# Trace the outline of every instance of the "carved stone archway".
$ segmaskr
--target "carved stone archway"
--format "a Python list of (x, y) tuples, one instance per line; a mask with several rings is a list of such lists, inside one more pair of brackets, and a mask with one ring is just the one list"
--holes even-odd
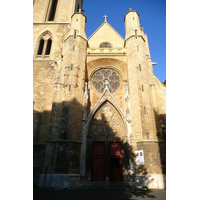
[[(117, 168), (119, 176), (119, 181), (123, 181), (123, 164), (122, 160), (123, 156), (122, 153), (123, 143), (125, 143), (127, 138), (126, 130), (123, 118), (120, 113), (109, 101), (105, 101), (96, 111), (93, 116), (91, 120), (88, 132), (87, 139), (87, 174), (91, 174), (92, 181), (99, 181), (94, 178), (95, 174), (94, 171), (98, 171), (99, 176), (101, 170), (99, 167), (100, 164), (102, 169), (102, 177), (100, 177), (100, 181), (108, 181), (106, 180), (115, 181), (111, 179), (113, 172), (111, 165), (115, 165), (114, 161), (120, 164), (115, 166)], [(115, 155), (111, 155), (111, 151), (112, 146), (116, 146), (117, 145), (119, 150), (115, 150), (119, 153)], [(98, 162), (98, 170), (94, 170), (95, 162)], [(101, 155), (99, 153), (100, 151), (103, 152)]]
[(106, 139), (109, 141), (122, 141), (126, 139), (126, 131), (124, 123), (122, 119), (122, 118), (117, 110), (110, 102), (106, 101), (103, 105), (100, 106), (93, 116), (92, 120), (91, 121), (88, 135), (91, 137), (92, 141), (106, 141)]

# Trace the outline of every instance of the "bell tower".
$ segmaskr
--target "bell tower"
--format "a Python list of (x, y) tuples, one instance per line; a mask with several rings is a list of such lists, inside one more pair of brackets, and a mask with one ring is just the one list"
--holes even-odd
[[(82, 14), (83, 0), (35, 0), (33, 3), (33, 106), (33, 141), (34, 145), (33, 149), (34, 153), (34, 184), (41, 186), (40, 183), (44, 182), (44, 177), (38, 175), (46, 173), (49, 176), (56, 174), (61, 174), (58, 176), (65, 176), (65, 179), (69, 179), (70, 174), (79, 174), (80, 166), (80, 155), (82, 120), (83, 98), (85, 81), (85, 66), (86, 60), (87, 38), (85, 32), (86, 17)], [(37, 175), (40, 177), (39, 181)]]
[[(162, 155), (162, 150), (164, 153), (164, 148), (165, 148), (162, 134), (161, 119), (159, 115), (159, 111), (157, 103), (158, 99), (159, 93), (156, 88), (160, 87), (164, 88), (156, 79), (153, 73), (152, 65), (154, 64), (151, 59), (150, 54), (147, 35), (144, 32), (142, 27), (140, 27), (139, 16), (138, 12), (133, 10), (130, 8), (128, 13), (125, 16), (125, 25), (126, 31), (125, 44), (127, 55), (127, 60), (128, 78), (130, 93), (130, 104), (131, 108), (132, 128), (133, 136), (135, 139), (133, 145), (135, 150), (143, 150), (145, 155), (144, 160), (145, 165), (143, 166), (143, 170), (145, 169), (147, 174), (154, 174), (156, 179), (160, 179), (163, 188), (163, 174), (165, 174), (165, 169), (161, 163), (164, 163)], [(140, 168), (142, 166), (136, 165), (136, 176), (141, 173)], [(153, 161), (149, 161), (148, 158), (152, 158)], [(155, 162), (156, 158), (159, 162)]]

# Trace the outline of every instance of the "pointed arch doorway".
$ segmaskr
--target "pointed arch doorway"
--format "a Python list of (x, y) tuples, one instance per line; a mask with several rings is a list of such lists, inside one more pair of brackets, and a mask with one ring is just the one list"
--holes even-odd
[(123, 156), (122, 152), (123, 147), (123, 143), (126, 139), (126, 131), (125, 127), (124, 122), (120, 113), (108, 100), (102, 105), (100, 106), (93, 116), (90, 125), (88, 137), (88, 162), (89, 172), (91, 169), (91, 180), (95, 182), (103, 182), (108, 180), (111, 181), (123, 181)]

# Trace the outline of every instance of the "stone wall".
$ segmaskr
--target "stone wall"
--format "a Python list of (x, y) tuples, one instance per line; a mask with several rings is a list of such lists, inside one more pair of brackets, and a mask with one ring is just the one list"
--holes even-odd
[[(142, 142), (138, 142), (137, 145), (138, 150), (143, 150), (144, 158), (144, 165), (140, 166), (136, 166), (136, 174), (160, 174), (163, 172), (162, 169), (161, 156), (163, 153), (161, 154), (161, 152), (165, 149), (163, 149), (161, 144), (157, 142), (153, 141), (144, 141)], [(163, 160), (163, 165), (164, 163), (164, 157)]]
[[(123, 164), (124, 168), (124, 180), (129, 181), (130, 169), (130, 163), (134, 161), (134, 155), (136, 150), (143, 150), (144, 154), (144, 166), (139, 166), (135, 165), (135, 180), (140, 185), (150, 184), (152, 188), (160, 188), (164, 187), (164, 179), (162, 175), (166, 173), (166, 144), (163, 140), (162, 128), (166, 126), (166, 88), (153, 74), (152, 63), (149, 51), (147, 36), (140, 26), (138, 13), (130, 10), (125, 17), (126, 36), (125, 40), (105, 21), (95, 33), (87, 40), (85, 33), (85, 29), (86, 17), (80, 12), (74, 13), (75, 1), (66, 0), (58, 1), (57, 9), (54, 21), (50, 22), (46, 21), (48, 6), (50, 1), (35, 0), (33, 9), (34, 13), (33, 24), (33, 145), (34, 184), (42, 187), (45, 180), (45, 169), (47, 174), (45, 186), (53, 188), (68, 188), (71, 182), (72, 187), (75, 183), (80, 181), (80, 164), (82, 168), (82, 176), (91, 166), (86, 166), (85, 162), (91, 162), (89, 156), (91, 153), (89, 148), (87, 149), (88, 144), (87, 137), (92, 118), (104, 104), (109, 102), (120, 116), (120, 122), (124, 127), (119, 129), (122, 133), (123, 137), (114, 134), (113, 130), (110, 130), (111, 137), (107, 138), (108, 142), (118, 141), (123, 142), (123, 147), (125, 159)], [(107, 89), (103, 97), (101, 92), (98, 91), (93, 84), (92, 76), (100, 69), (109, 69), (115, 71), (120, 79), (120, 85), (118, 89), (111, 93)], [(50, 55), (37, 55), (41, 36), (45, 38), (45, 33), (52, 41)], [(99, 45), (103, 42), (110, 42), (113, 47), (105, 48), (100, 48)], [(82, 122), (83, 112), (87, 112)], [(87, 85), (88, 92), (84, 94)], [(105, 121), (108, 125), (109, 120)]]
[[(72, 14), (74, 13), (75, 5), (75, 0), (61, 0), (63, 1), (58, 1), (56, 10), (55, 19), (54, 21), (57, 23), (58, 22), (66, 22), (70, 23)], [(33, 16), (33, 22), (36, 23), (44, 23), (46, 20), (49, 7), (51, 0), (35, 0), (33, 6), (33, 11), (34, 15)]]
[(53, 93), (54, 89), (55, 76), (56, 74), (53, 66), (50, 65), (48, 61), (34, 61), (33, 66), (33, 129), (34, 143), (45, 143), (47, 139), (49, 125), (52, 106)]

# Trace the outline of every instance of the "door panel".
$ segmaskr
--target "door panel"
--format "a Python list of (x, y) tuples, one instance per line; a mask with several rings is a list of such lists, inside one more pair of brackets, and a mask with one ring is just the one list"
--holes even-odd
[(93, 158), (93, 181), (98, 182), (103, 182), (105, 178), (104, 169), (105, 167), (104, 158)]
[(92, 152), (92, 181), (97, 182), (101, 182), (105, 181), (105, 144), (103, 143), (93, 143)]
[(120, 159), (118, 158), (111, 158), (111, 181), (120, 181)]
[(123, 181), (123, 171), (122, 148), (122, 144), (120, 143), (110, 143), (109, 146), (109, 177), (110, 181)]

